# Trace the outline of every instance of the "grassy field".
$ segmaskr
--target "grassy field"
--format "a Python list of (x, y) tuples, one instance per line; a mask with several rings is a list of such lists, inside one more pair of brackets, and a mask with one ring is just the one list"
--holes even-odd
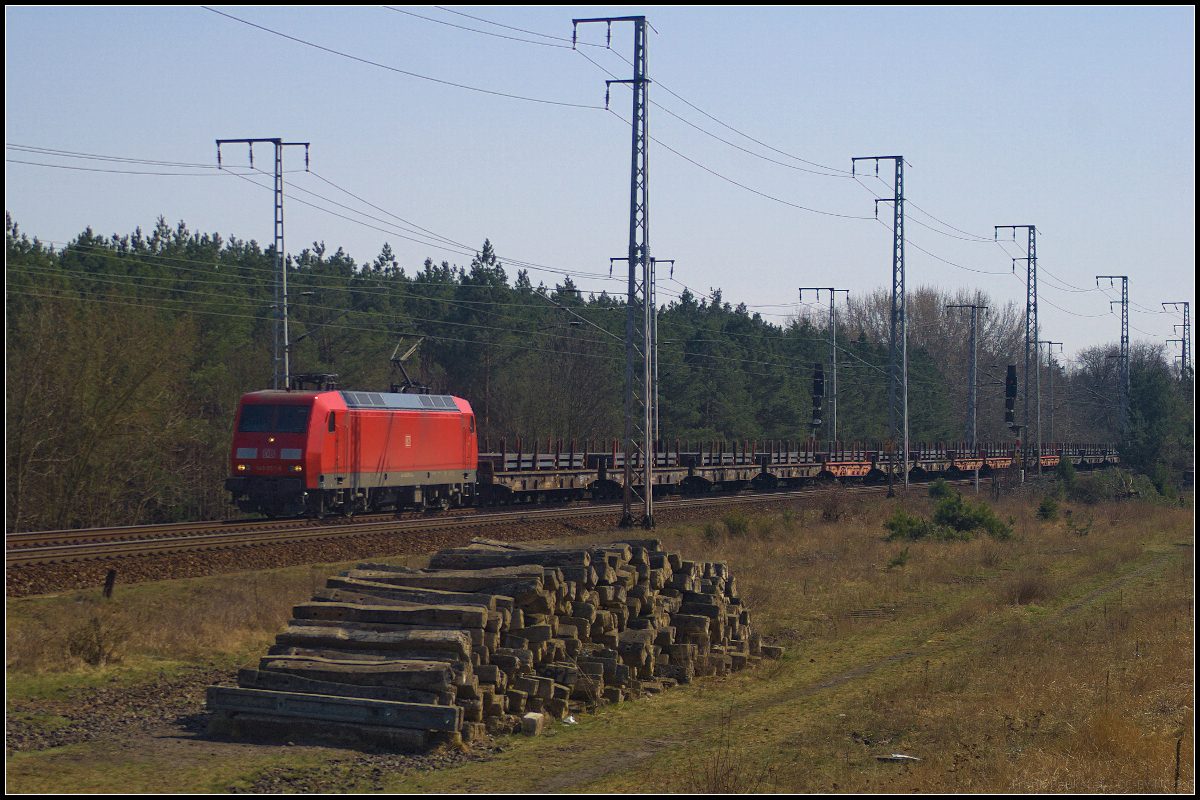
[[(367, 779), (349, 767), (328, 767), (339, 752), (257, 746), (221, 756), (206, 743), (187, 743), (214, 757), (170, 759), (151, 748), (103, 758), (116, 745), (102, 739), (7, 757), (8, 791), (204, 791), (252, 786), (263, 774), (337, 775), (323, 790), (432, 792), (469, 791), (710, 792), (783, 791), (1062, 792), (1174, 792), (1187, 791), (1194, 789), (1194, 512), (1135, 500), (1071, 508), (1073, 523), (1038, 520), (1036, 500), (1008, 499), (993, 505), (1001, 519), (1014, 521), (1012, 540), (887, 542), (882, 524), (898, 501), (864, 500), (835, 489), (773, 517), (732, 514), (723, 521), (658, 530), (666, 546), (691, 558), (729, 561), (759, 633), (788, 649), (784, 660), (722, 679), (703, 679), (649, 700), (610, 707), (537, 739), (505, 738), (495, 757), (446, 769), (376, 769)], [(8, 602), (8, 703), (59, 699), (79, 685), (131, 685), (200, 664), (228, 669), (255, 661), (286, 621), (291, 604), (306, 598), (337, 565), (121, 588), (111, 603), (87, 594)], [(913, 514), (931, 515), (931, 502), (915, 491), (900, 503)], [(107, 648), (104, 667), (82, 665)], [(895, 752), (915, 758), (881, 761)]]

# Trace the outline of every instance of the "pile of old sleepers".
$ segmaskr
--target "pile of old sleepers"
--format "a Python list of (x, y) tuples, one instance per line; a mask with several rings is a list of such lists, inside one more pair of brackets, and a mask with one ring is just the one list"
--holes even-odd
[(208, 687), (208, 705), (235, 735), (333, 736), (398, 749), (421, 749), (437, 743), (469, 742), (489, 733), (514, 732), (539, 733), (549, 720), (656, 693), (697, 677), (723, 675), (783, 654), (781, 648), (763, 645), (750, 628), (750, 613), (739, 597), (736, 580), (725, 563), (691, 561), (664, 550), (655, 538), (586, 545), (535, 545), (476, 539), (468, 547), (440, 550), (425, 570), (366, 563), (333, 577), (307, 602), (294, 607), (293, 618), (256, 668), (239, 670), (237, 687)]

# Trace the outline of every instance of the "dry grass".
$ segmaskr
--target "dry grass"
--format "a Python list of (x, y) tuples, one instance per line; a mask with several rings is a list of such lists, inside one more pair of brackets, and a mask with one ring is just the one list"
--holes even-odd
[(102, 668), (107, 664), (152, 660), (199, 661), (224, 660), (255, 648), (283, 627), (291, 615), (291, 606), (308, 598), (333, 570), (327, 566), (126, 587), (118, 586), (113, 600), (104, 600), (99, 590), (80, 592), (72, 596), (10, 600), (6, 604), (6, 668), (10, 675), (41, 675)]
[[(1194, 787), (1192, 516), (1189, 511), (1128, 503), (1100, 508), (1088, 537), (1080, 537), (1065, 524), (1037, 520), (1035, 499), (1003, 501), (993, 507), (1001, 518), (1015, 520), (1013, 541), (909, 542), (906, 565), (889, 567), (902, 548), (883, 540), (881, 524), (897, 501), (847, 508), (826, 495), (788, 515), (752, 520), (745, 536), (708, 539), (687, 528), (666, 532), (671, 545), (693, 558), (729, 561), (758, 630), (799, 656), (847, 652), (910, 621), (909, 631), (935, 645), (926, 657), (909, 659), (891, 675), (854, 682), (859, 688), (836, 701), (840, 714), (817, 714), (797, 721), (795, 733), (766, 747), (751, 748), (737, 738), (709, 746), (705, 758), (660, 787), (667, 791), (716, 791), (716, 782), (696, 783), (711, 771), (748, 776), (768, 774), (777, 791), (1020, 791), (1173, 791), (1176, 743), (1181, 740), (1181, 791)], [(1076, 609), (1080, 599), (1151, 560), (1157, 550), (1172, 566), (1150, 572), (1135, 586), (1117, 588)], [(921, 762), (885, 763), (875, 757), (892, 751), (919, 755)], [(930, 502), (911, 496), (898, 502), (913, 513), (929, 514)]]

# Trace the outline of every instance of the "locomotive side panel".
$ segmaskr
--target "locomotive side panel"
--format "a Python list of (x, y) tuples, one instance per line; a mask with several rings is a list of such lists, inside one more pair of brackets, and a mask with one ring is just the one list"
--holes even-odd
[(373, 509), (408, 506), (424, 507), (468, 503), (475, 494), (477, 455), (474, 418), (466, 401), (449, 396), (364, 392), (339, 392), (328, 394), (341, 398), (345, 410), (331, 407), (332, 419), (326, 414), (314, 414), (312, 439), (321, 441), (321, 455), (308, 505), (320, 514), (326, 510)]
[(463, 415), (450, 412), (350, 410), (349, 417), (350, 462), (356, 488), (373, 488), (382, 486), (457, 483), (474, 480), (474, 463), (465, 457), (462, 431), (464, 426)]

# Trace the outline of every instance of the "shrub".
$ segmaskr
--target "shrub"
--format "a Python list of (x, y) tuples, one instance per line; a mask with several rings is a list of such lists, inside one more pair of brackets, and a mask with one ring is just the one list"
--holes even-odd
[(968, 534), (981, 529), (993, 538), (1002, 540), (1010, 537), (1012, 532), (1010, 527), (1001, 521), (983, 500), (976, 505), (962, 499), (961, 493), (939, 500), (935, 507), (933, 522), (941, 526), (945, 526), (956, 532), (960, 536), (947, 538), (972, 538)]
[(819, 501), (823, 522), (838, 522), (846, 513), (844, 492), (840, 484), (835, 482), (819, 493)]
[(770, 541), (776, 532), (777, 522), (773, 517), (757, 517), (754, 521), (752, 526), (755, 534), (760, 540), (766, 541)]
[(1076, 470), (1072, 462), (1066, 456), (1060, 455), (1059, 461), (1056, 470), (1057, 475), (1065, 491), (1070, 492), (1076, 488), (1077, 478)]
[(1128, 499), (1140, 496), (1148, 496), (1148, 492), (1157, 493), (1149, 479), (1129, 473), (1115, 467), (1111, 467), (1079, 480), (1070, 495), (1073, 500), (1089, 504), (1105, 501)]
[(121, 625), (99, 614), (94, 614), (90, 618), (68, 632), (67, 637), (68, 650), (71, 655), (92, 666), (103, 667), (108, 663), (114, 663), (120, 661), (124, 653), (125, 646), (130, 636), (129, 631)]
[(1071, 517), (1070, 510), (1067, 514), (1066, 526), (1069, 531), (1081, 537), (1086, 536), (1090, 533), (1094, 522), (1094, 516), (1090, 515), (1086, 525), (1077, 526)]
[(1050, 521), (1056, 521), (1058, 518), (1058, 512), (1059, 504), (1051, 495), (1046, 495), (1039, 505), (1036, 515), (1038, 519)]
[(1168, 470), (1161, 462), (1154, 466), (1150, 476), (1150, 480), (1158, 494), (1173, 501), (1178, 500), (1178, 495)]
[(883, 527), (889, 531), (888, 541), (903, 540), (914, 541), (924, 538), (932, 532), (932, 527), (928, 521), (918, 516), (910, 514), (898, 505), (889, 519), (883, 523)]
[(1035, 602), (1051, 598), (1054, 593), (1053, 588), (1049, 582), (1043, 577), (1035, 575), (1026, 575), (1014, 579), (1007, 583), (1003, 589), (1004, 599), (1011, 605), (1028, 605)]
[(909, 548), (906, 548), (895, 557), (889, 560), (888, 567), (889, 570), (894, 567), (905, 567), (909, 559)]
[(928, 497), (935, 499), (939, 499), (948, 497), (952, 494), (950, 486), (943, 478), (939, 477), (928, 489)]
[(740, 513), (733, 513), (723, 517), (722, 520), (727, 530), (729, 536), (736, 537), (744, 535), (749, 530), (749, 521), (747, 517)]
[(891, 518), (884, 522), (884, 526), (889, 532), (888, 541), (903, 540), (914, 541), (925, 538), (947, 541), (959, 540), (968, 541), (973, 539), (975, 530), (982, 530), (995, 539), (1004, 540), (1010, 538), (1012, 533), (1011, 526), (1003, 523), (982, 500), (977, 506), (963, 500), (962, 495), (956, 493), (937, 501), (932, 520), (926, 520), (921, 517), (910, 514), (898, 505)]

